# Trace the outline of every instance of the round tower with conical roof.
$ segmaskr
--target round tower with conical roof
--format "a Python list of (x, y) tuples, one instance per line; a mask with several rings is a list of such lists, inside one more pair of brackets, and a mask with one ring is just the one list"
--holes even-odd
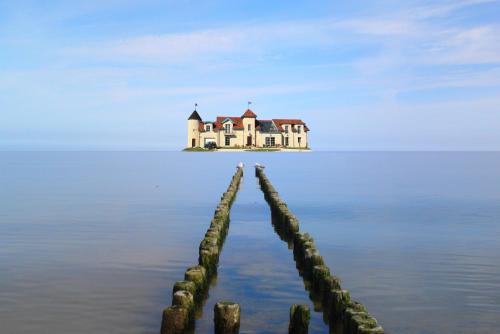
[(188, 140), (187, 147), (190, 148), (200, 147), (200, 134), (199, 127), (202, 120), (196, 109), (192, 112), (192, 113), (188, 119)]

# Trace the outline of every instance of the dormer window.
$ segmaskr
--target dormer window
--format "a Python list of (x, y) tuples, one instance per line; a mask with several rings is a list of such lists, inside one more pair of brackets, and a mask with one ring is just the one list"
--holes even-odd
[(288, 127), (288, 125), (286, 125), (284, 126), (285, 132), (286, 133), (288, 133), (289, 132)]
[(297, 131), (300, 135), (301, 131), (301, 126), (299, 126), (301, 125), (297, 126)]
[(205, 129), (208, 133), (209, 131), (210, 133), (211, 129), (210, 125), (206, 125)]
[(225, 131), (225, 133), (230, 133), (231, 131), (231, 124), (226, 124), (224, 125)]

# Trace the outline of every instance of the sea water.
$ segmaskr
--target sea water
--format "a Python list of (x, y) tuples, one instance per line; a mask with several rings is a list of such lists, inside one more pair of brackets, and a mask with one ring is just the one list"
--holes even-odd
[[(197, 263), (198, 246), (211, 220), (213, 212), (239, 161), (245, 162), (245, 177), (231, 212), (231, 226), (221, 255), (218, 275), (196, 325), (199, 333), (212, 333), (213, 304), (221, 299), (239, 302), (242, 308), (241, 332), (275, 333), (287, 331), (289, 309), (292, 303), (312, 304), (294, 263), (292, 253), (273, 230), (269, 210), (254, 176), (253, 164), (258, 161), (266, 166), (266, 174), (299, 220), (301, 230), (311, 234), (332, 273), (341, 278), (343, 287), (350, 290), (352, 298), (363, 303), (389, 333), (491, 333), (500, 331), (500, 153), (376, 152), (245, 153), (119, 152), (0, 152), (0, 333), (159, 333), (162, 309), (171, 304), (171, 292), (174, 282), (182, 279), (186, 268)], [(313, 312), (310, 333), (323, 333), (327, 328), (319, 312)]]

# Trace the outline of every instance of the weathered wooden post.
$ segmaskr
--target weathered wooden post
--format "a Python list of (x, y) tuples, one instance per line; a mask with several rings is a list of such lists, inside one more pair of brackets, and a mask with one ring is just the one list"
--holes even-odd
[(189, 327), (190, 311), (186, 308), (182, 306), (174, 305), (164, 310), (163, 315), (161, 327), (161, 334), (182, 334), (186, 332)]
[(330, 271), (328, 267), (324, 265), (317, 265), (313, 267), (312, 274), (312, 283), (314, 292), (322, 295), (325, 290), (325, 286), (327, 285), (327, 282), (331, 275), (330, 276)]
[(187, 309), (191, 312), (194, 310), (194, 305), (195, 307), (193, 294), (191, 294), (191, 292), (183, 290), (178, 290), (180, 291), (176, 291), (173, 295), (172, 305), (177, 306), (181, 306)]
[(322, 257), (317, 249), (310, 247), (312, 248), (307, 248), (304, 253), (304, 258), (303, 260), (305, 273), (307, 277), (311, 278), (312, 276), (312, 271), (314, 267), (315, 266), (320, 265), (324, 265), (324, 261)]
[(198, 265), (198, 266), (191, 267), (186, 270), (185, 275), (185, 280), (193, 282), (195, 284), (198, 294), (205, 287), (206, 281), (206, 269), (202, 266)]
[(290, 313), (289, 334), (307, 334), (309, 326), (310, 318), (310, 310), (308, 306), (304, 305), (295, 304), (290, 307)]
[(235, 334), (239, 333), (240, 323), (240, 314), (241, 312), (239, 304), (231, 302), (218, 302), (214, 307), (214, 316), (215, 334)]
[(350, 303), (350, 295), (347, 290), (333, 289), (329, 292), (329, 298), (327, 304), (327, 310), (328, 308), (330, 313), (332, 320), (336, 320), (340, 319), (344, 311)]
[(173, 294), (174, 294), (178, 291), (186, 291), (190, 292), (193, 296), (195, 299), (197, 295), (196, 296), (197, 291), (196, 286), (193, 282), (189, 281), (179, 281), (175, 283), (173, 289)]
[(350, 301), (347, 307), (344, 311), (343, 318), (343, 328), (346, 333), (379, 334), (383, 334), (384, 332), (383, 328), (379, 326), (376, 319), (369, 314), (364, 306), (360, 303), (354, 301)]

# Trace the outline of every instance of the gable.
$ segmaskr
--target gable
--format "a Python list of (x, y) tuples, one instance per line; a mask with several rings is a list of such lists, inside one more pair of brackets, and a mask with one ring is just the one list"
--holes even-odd
[(222, 116), (218, 116), (214, 124), (214, 129), (222, 129), (224, 124), (230, 121), (233, 123), (233, 129), (236, 130), (242, 130), (243, 128), (243, 123), (241, 118), (240, 117)]
[(303, 125), (304, 127), (304, 131), (309, 131), (309, 129), (305, 123), (302, 120), (298, 119), (273, 119), (273, 121), (276, 125), (277, 127), (280, 131), (284, 131), (283, 126), (284, 125)]

